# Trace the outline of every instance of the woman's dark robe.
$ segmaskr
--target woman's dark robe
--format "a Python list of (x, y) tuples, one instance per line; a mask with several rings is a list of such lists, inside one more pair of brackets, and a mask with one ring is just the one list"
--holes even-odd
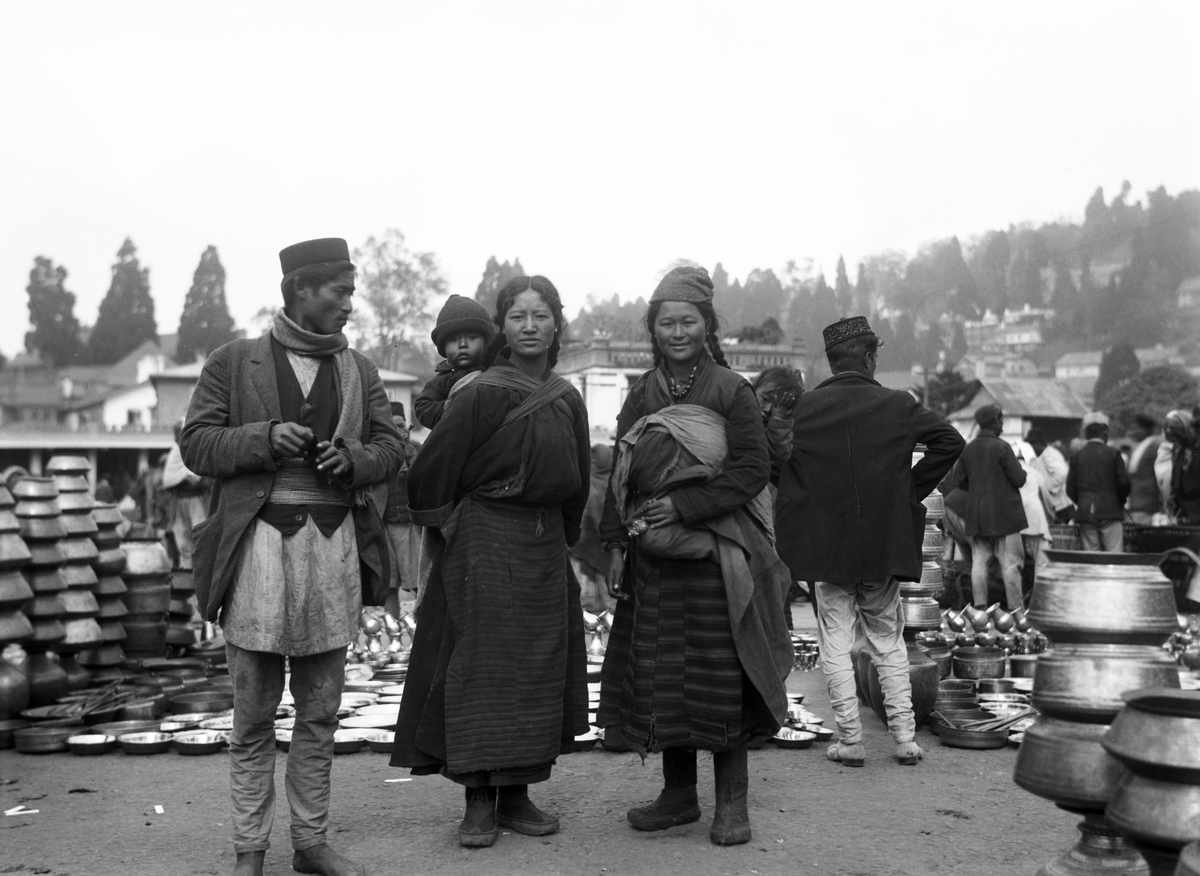
[(571, 749), (573, 737), (587, 730), (586, 657), (578, 586), (567, 560), (567, 545), (576, 541), (588, 491), (590, 456), (586, 410), (578, 393), (550, 371), (546, 384), (564, 391), (557, 399), (510, 423), (505, 420), (532, 395), (537, 384), (502, 359), (454, 398), (421, 450), (409, 474), (409, 503), (414, 523), (438, 528), (442, 537), (419, 614), (405, 691), (400, 708), (391, 763), (424, 774), (440, 771), (463, 784), (521, 784), (545, 780), (557, 755)]
[[(682, 746), (722, 751), (746, 741), (749, 736), (775, 732), (787, 710), (781, 681), (790, 669), (791, 646), (782, 613), (783, 590), (789, 582), (782, 563), (764, 564), (761, 558), (751, 558), (756, 585), (749, 609), (736, 630), (732, 627), (721, 567), (711, 560), (660, 559), (634, 547), (627, 588), (633, 598), (619, 602), (603, 668), (599, 722), (606, 727), (619, 726), (628, 744), (638, 752)], [(618, 419), (617, 444), (639, 418), (673, 403), (703, 406), (724, 417), (728, 451), (720, 472), (710, 480), (670, 490), (670, 496), (685, 525), (693, 527), (746, 506), (767, 485), (770, 469), (768, 446), (757, 401), (748, 382), (704, 355), (689, 394), (674, 403), (662, 392), (657, 370), (645, 373), (632, 387)], [(630, 543), (611, 486), (607, 494), (601, 532), (606, 543)], [(644, 459), (661, 458), (666, 435), (647, 433), (637, 444)], [(629, 479), (631, 493), (662, 475), (641, 469), (636, 456)], [(749, 681), (741, 656), (754, 660), (755, 677), (769, 680), (762, 691)], [(644, 489), (635, 499), (639, 503), (650, 497)]]

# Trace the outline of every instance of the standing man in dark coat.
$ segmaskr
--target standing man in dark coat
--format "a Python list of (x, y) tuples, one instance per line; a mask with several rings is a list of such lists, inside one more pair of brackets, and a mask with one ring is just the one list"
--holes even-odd
[(365, 872), (326, 844), (333, 744), (344, 681), (347, 648), (357, 633), (362, 603), (384, 604), (389, 575), (386, 537), (370, 486), (388, 481), (400, 464), (400, 442), (376, 367), (349, 347), (342, 331), (351, 311), (356, 276), (345, 240), (333, 238), (298, 243), (281, 251), (283, 305), (268, 335), (226, 343), (208, 358), (193, 396), (180, 444), (184, 463), (195, 473), (216, 479), (208, 518), (195, 529), (195, 582), (199, 605), (207, 620), (221, 619), (235, 708), (229, 752), (236, 876), (261, 876), (272, 828), (275, 793), (275, 719), (288, 669), (296, 710), (285, 783), (291, 811), (292, 867), (299, 872), (343, 876)]
[[(899, 598), (899, 580), (920, 580), (925, 511), (923, 502), (960, 455), (964, 442), (955, 429), (903, 392), (886, 389), (874, 380), (879, 342), (864, 316), (846, 318), (823, 329), (826, 353), (833, 376), (802, 397), (794, 412), (793, 453), (781, 472), (776, 510), (777, 549), (796, 580), (816, 581), (824, 673), (838, 724), (839, 741), (826, 752), (829, 758), (849, 766), (863, 765), (862, 730), (849, 654), (860, 619), (869, 652), (879, 673), (889, 725), (901, 764), (915, 764), (924, 755), (916, 741), (910, 681)], [(913, 467), (912, 455), (917, 443), (926, 445), (925, 457)]]
[(1108, 445), (1108, 419), (1103, 413), (1095, 412), (1084, 417), (1084, 436), (1087, 442), (1071, 460), (1067, 483), (1067, 493), (1077, 506), (1075, 518), (1079, 525), (1083, 549), (1089, 551), (1122, 552), (1124, 505), (1131, 489), (1130, 479), (1120, 451)]
[(972, 557), (972, 601), (977, 608), (986, 608), (988, 600), (988, 564), (994, 555), (1000, 565), (1009, 611), (1023, 606), (1021, 571), (1024, 560), (1024, 549), (1021, 533), (1028, 525), (1020, 490), (1028, 478), (1010, 445), (999, 437), (1003, 429), (1003, 412), (997, 405), (987, 404), (977, 409), (974, 416), (979, 429), (977, 437), (968, 444), (957, 469), (957, 485), (967, 492), (967, 503), (964, 532), (971, 539)]

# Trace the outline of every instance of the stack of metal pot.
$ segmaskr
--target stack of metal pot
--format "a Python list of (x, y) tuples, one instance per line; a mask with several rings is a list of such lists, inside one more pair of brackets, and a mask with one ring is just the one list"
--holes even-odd
[(120, 574), (124, 569), (126, 561), (117, 529), (123, 518), (114, 504), (95, 502), (91, 514), (97, 530), (91, 537), (97, 551), (92, 567), (98, 578), (95, 592), (99, 606), (98, 620), (102, 636), (101, 644), (79, 653), (79, 662), (90, 667), (111, 667), (119, 664), (125, 656), (121, 644), (127, 636), (122, 621), (128, 612), (123, 599), (127, 588)]
[(1045, 876), (1061, 874), (1145, 874), (1148, 867), (1138, 852), (1104, 821), (1105, 807), (1117, 786), (1121, 765), (1106, 752), (1101, 741), (1123, 704), (1121, 694), (1142, 687), (1179, 687), (1177, 670), (1160, 646), (1177, 626), (1172, 584), (1155, 565), (1115, 564), (1112, 559), (1119, 556), (1127, 562), (1139, 556), (1063, 551), (1051, 559), (1046, 574), (1035, 589), (1028, 619), (1049, 639), (1053, 647), (1039, 656), (1035, 669), (1032, 702), (1042, 716), (1026, 732), (1016, 763), (1014, 781), (1025, 790), (1053, 801), (1062, 809), (1084, 815), (1079, 843), (1039, 872)]
[(21, 667), (29, 681), (31, 706), (50, 705), (70, 691), (68, 675), (49, 651), (67, 636), (61, 620), (66, 612), (59, 595), (68, 589), (61, 570), (67, 559), (60, 542), (68, 535), (62, 520), (57, 488), (51, 477), (22, 477), (11, 490), (17, 500), (14, 512), (20, 523), (20, 534), (29, 550), (30, 558), (24, 570), (25, 577), (33, 593), (33, 598), (24, 611), (33, 628), (33, 635), (21, 644), (27, 655)]
[(1123, 770), (1106, 810), (1106, 820), (1137, 845), (1148, 862), (1151, 876), (1196, 873), (1194, 864), (1181, 861), (1181, 848), (1200, 839), (1200, 692), (1162, 689), (1136, 691), (1125, 695), (1126, 706), (1117, 716), (1103, 741), (1105, 749), (1122, 763)]
[(123, 621), (126, 635), (124, 649), (128, 659), (162, 658), (166, 653), (169, 611), (171, 599), (170, 560), (162, 541), (156, 538), (126, 539), (120, 544), (127, 558), (122, 577), (127, 588), (124, 600), (128, 612)]
[(65, 612), (61, 619), (66, 635), (56, 647), (62, 667), (67, 673), (71, 690), (78, 690), (88, 686), (91, 676), (75, 659), (75, 653), (98, 646), (104, 639), (98, 620), (100, 609), (95, 592), (99, 580), (92, 566), (99, 553), (92, 539), (98, 530), (91, 513), (94, 505), (87, 478), (90, 466), (85, 457), (54, 456), (45, 467), (57, 486), (62, 522), (68, 535), (59, 543), (67, 561), (60, 571), (67, 588), (59, 595)]
[(189, 648), (196, 644), (196, 636), (192, 623), (195, 612), (194, 607), (195, 586), (192, 569), (176, 569), (170, 574), (171, 592), (168, 628), (165, 640), (170, 647)]
[[(0, 652), (7, 644), (23, 642), (33, 635), (33, 627), (21, 609), (33, 598), (33, 593), (20, 571), (30, 560), (30, 552), (19, 534), (20, 524), (13, 511), (15, 500), (6, 486), (0, 485)], [(26, 675), (10, 662), (0, 657), (0, 720), (10, 719), (29, 705), (30, 690)]]

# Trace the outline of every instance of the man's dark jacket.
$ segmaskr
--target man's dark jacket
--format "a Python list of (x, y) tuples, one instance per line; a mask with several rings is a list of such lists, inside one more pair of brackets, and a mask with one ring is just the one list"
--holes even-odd
[[(194, 579), (200, 613), (214, 622), (235, 571), (244, 536), (272, 491), (277, 464), (269, 445), (270, 426), (281, 421), (281, 405), (270, 334), (255, 339), (235, 340), (217, 349), (206, 362), (191, 401), (180, 444), (185, 465), (196, 474), (216, 478), (207, 519), (194, 529)], [(354, 464), (353, 478), (346, 486), (353, 490), (387, 481), (397, 470), (402, 455), (398, 433), (392, 421), (389, 402), (375, 366), (361, 354), (353, 352), (363, 389), (361, 434), (358, 439), (347, 439), (344, 445)], [(353, 511), (363, 585), (364, 603), (382, 605), (388, 591), (389, 565), (386, 535), (373, 497)]]
[(1082, 523), (1091, 523), (1121, 520), (1124, 516), (1124, 505), (1132, 487), (1122, 455), (1119, 450), (1099, 440), (1088, 440), (1071, 461), (1066, 487), (1068, 496), (1077, 504), (1075, 520)]
[(968, 444), (956, 470), (960, 474), (956, 484), (967, 492), (967, 503), (964, 531), (968, 537), (998, 537), (1021, 532), (1028, 524), (1020, 491), (1028, 476), (1018, 461), (1011, 446), (993, 431), (981, 429), (980, 434)]
[[(794, 414), (794, 451), (781, 472), (776, 510), (777, 550), (796, 580), (847, 583), (919, 579), (926, 510), (922, 502), (955, 462), (965, 443), (955, 429), (904, 392), (887, 389), (859, 372), (841, 372), (801, 397)], [(917, 444), (927, 445), (925, 455), (914, 468), (911, 457)]]

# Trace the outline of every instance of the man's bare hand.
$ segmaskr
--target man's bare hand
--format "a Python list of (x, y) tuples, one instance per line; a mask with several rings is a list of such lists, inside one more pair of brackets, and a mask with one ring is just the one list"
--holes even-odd
[(274, 424), (270, 429), (269, 440), (271, 454), (277, 457), (302, 457), (308, 454), (315, 442), (315, 436), (311, 429), (292, 422)]
[(317, 469), (339, 479), (347, 480), (353, 475), (353, 463), (348, 453), (335, 447), (328, 440), (316, 444), (317, 458)]

